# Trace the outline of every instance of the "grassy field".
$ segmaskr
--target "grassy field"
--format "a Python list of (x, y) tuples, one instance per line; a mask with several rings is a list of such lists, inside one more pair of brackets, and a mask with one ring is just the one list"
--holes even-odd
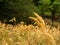
[[(60, 31), (59, 31), (60, 29), (57, 29), (54, 27), (52, 29), (50, 29), (50, 26), (45, 27), (48, 29), (46, 30), (47, 32), (42, 32), (42, 29), (40, 27), (37, 26), (29, 25), (27, 27), (26, 25), (20, 24), (19, 25), (13, 27), (12, 25), (8, 25), (6, 26), (6, 24), (2, 24), (2, 25), (0, 24), (0, 45), (60, 45)], [(48, 31), (47, 31), (48, 30)]]
[(29, 24), (31, 25), (26, 26), (28, 25), (25, 25), (22, 21), (21, 23), (14, 26), (9, 24), (0, 23), (0, 45), (60, 45), (60, 23), (58, 23), (58, 27), (57, 28), (55, 27), (50, 28), (51, 26), (52, 25), (45, 24), (44, 20), (35, 13), (33, 14), (36, 14), (37, 18), (31, 17), (30, 18), (34, 20), (36, 23), (34, 23), (38, 25), (34, 25), (36, 26)]

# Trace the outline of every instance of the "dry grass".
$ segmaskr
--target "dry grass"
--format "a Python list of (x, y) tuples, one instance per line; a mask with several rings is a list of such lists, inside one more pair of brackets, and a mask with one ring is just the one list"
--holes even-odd
[(40, 27), (31, 25), (25, 26), (27, 25), (18, 24), (20, 25), (18, 25), (14, 27), (11, 25), (7, 25), (7, 27), (3, 28), (4, 27), (0, 26), (0, 44), (3, 45), (59, 45), (60, 43), (60, 32), (58, 31), (56, 30), (58, 29), (52, 29), (46, 33), (44, 33), (40, 30), (42, 30)]
[[(45, 24), (43, 19), (41, 18), (43, 17), (38, 16), (37, 13), (34, 12), (34, 14), (35, 14), (37, 18), (31, 17), (30, 18), (37, 22), (37, 26), (30, 25), (26, 26), (28, 25), (24, 25), (24, 23), (22, 22), (19, 24), (13, 27), (13, 25), (8, 25), (0, 23), (0, 45), (60, 45), (60, 30), (59, 32), (60, 28), (58, 29), (57, 30), (54, 26), (51, 30), (50, 28), (51, 27)], [(43, 25), (43, 26), (42, 27), (42, 25)]]
[(35, 12), (32, 13), (38, 18), (30, 17), (29, 18), (35, 21), (40, 28), (44, 28), (45, 27), (45, 23), (41, 16), (40, 16)]

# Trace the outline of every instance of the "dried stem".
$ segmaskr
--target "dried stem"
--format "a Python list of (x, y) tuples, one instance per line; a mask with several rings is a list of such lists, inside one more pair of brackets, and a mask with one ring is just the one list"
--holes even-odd
[(35, 12), (32, 13), (38, 18), (30, 17), (29, 18), (35, 21), (39, 27), (43, 29), (44, 30), (46, 30), (45, 26), (46, 28), (45, 23), (42, 17), (40, 16)]

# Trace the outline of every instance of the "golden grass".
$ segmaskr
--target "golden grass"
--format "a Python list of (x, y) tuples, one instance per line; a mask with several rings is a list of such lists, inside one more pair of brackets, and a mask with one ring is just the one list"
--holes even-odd
[(52, 38), (52, 34), (51, 36), (48, 32), (45, 31), (48, 30), (45, 25), (45, 23), (41, 16), (40, 16), (35, 12), (33, 12), (34, 14), (37, 18), (32, 17), (28, 17), (33, 20), (37, 23), (37, 24), (42, 30), (43, 34), (47, 37), (46, 38), (48, 37), (48, 43), (51, 39), (53, 41), (54, 45), (56, 45), (56, 43), (53, 37)]
[(35, 12), (32, 13), (38, 18), (30, 17), (29, 18), (34, 20), (40, 28), (41, 28), (45, 27), (45, 23), (41, 16), (40, 16)]
[(0, 29), (0, 44), (3, 45), (58, 45), (60, 41), (59, 42), (60, 33), (60, 32), (59, 32), (56, 30), (51, 29), (54, 30), (46, 33), (44, 33), (40, 30), (43, 30), (41, 28), (37, 26), (29, 25), (27, 25), (29, 26), (20, 24), (14, 27), (11, 25), (7, 25), (4, 29), (1, 24)]
[[(9, 25), (5, 24), (0, 23), (0, 45), (60, 45), (60, 30), (59, 32), (60, 29), (57, 30), (54, 26), (51, 30), (49, 27), (51, 27), (45, 24), (43, 18), (42, 20), (42, 16), (41, 18), (37, 13), (34, 12), (34, 14), (35, 14), (37, 18), (31, 17), (30, 18), (34, 20), (36, 23), (37, 21), (37, 26), (29, 25), (28, 26), (23, 23), (25, 22), (22, 22), (19, 24), (13, 27), (13, 25), (7, 24)], [(43, 25), (43, 26), (42, 27), (42, 25)]]

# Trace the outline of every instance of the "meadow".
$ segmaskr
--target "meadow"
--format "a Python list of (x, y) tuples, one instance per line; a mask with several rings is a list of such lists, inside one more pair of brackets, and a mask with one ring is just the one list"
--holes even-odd
[(25, 22), (20, 22), (20, 24), (14, 25), (14, 26), (10, 24), (0, 23), (0, 45), (60, 45), (60, 23), (59, 23), (57, 28), (55, 27), (49, 28), (52, 26), (44, 23), (47, 23), (43, 21), (45, 20), (41, 19), (43, 18), (37, 15), (39, 14), (34, 13), (37, 18), (32, 17), (28, 17), (30, 18), (36, 22), (35, 24), (37, 25), (31, 25), (33, 24), (27, 25), (23, 23)]

